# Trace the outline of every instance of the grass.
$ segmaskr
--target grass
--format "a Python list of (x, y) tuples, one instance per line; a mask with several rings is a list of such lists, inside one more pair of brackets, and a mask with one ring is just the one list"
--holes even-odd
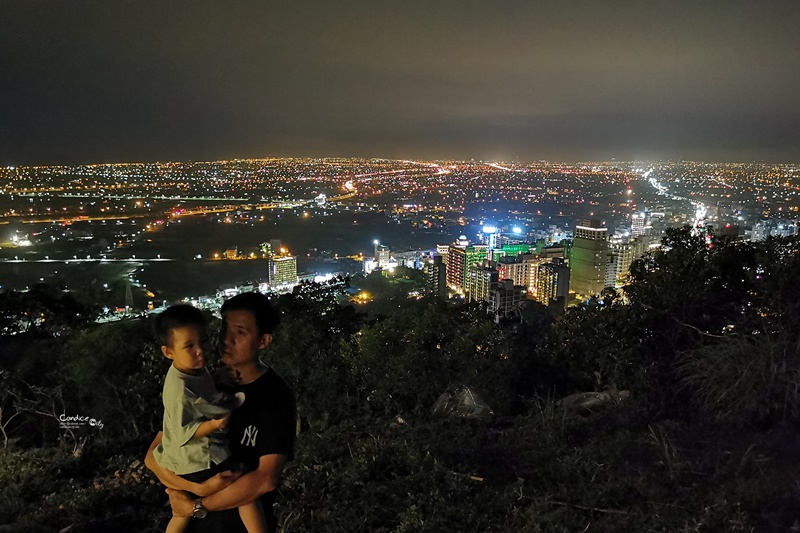
[(777, 342), (767, 335), (756, 337), (727, 336), (719, 341), (682, 354), (679, 359), (678, 368), (684, 386), (691, 391), (702, 409), (723, 420), (737, 420), (756, 422), (785, 417), (794, 418), (800, 411), (800, 359), (787, 341)]

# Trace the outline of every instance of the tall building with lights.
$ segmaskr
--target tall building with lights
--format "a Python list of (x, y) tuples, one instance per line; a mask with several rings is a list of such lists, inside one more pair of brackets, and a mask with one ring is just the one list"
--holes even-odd
[(561, 244), (556, 244), (558, 245), (545, 246), (540, 249), (539, 254), (542, 258), (546, 260), (550, 260), (556, 258), (565, 258), (566, 254), (565, 252), (567, 248)]
[(566, 264), (564, 260), (559, 258), (555, 258), (550, 261), (539, 265), (538, 270), (537, 289), (535, 299), (541, 303), (549, 307), (557, 307), (564, 309), (569, 296), (570, 280), (570, 269)]
[(467, 290), (467, 274), (470, 267), (482, 264), (488, 255), (488, 245), (469, 245), (465, 238), (461, 238), (457, 243), (450, 245), (448, 252), (447, 269), (447, 285), (460, 293), (465, 294)]
[(528, 288), (535, 300), (538, 288), (539, 265), (549, 262), (556, 258), (563, 259), (566, 257), (566, 247), (558, 243), (558, 245), (544, 246), (540, 247), (538, 255), (526, 256), (531, 257), (530, 262)]
[(446, 278), (446, 268), (442, 256), (438, 255), (433, 257), (433, 261), (427, 265), (425, 271), (426, 291), (426, 295), (439, 300), (443, 300), (447, 299), (448, 293)]
[(436, 251), (436, 255), (442, 257), (443, 265), (447, 266), (449, 250), (449, 245), (441, 245), (437, 244)]
[(464, 289), (464, 283), (466, 272), (466, 249), (469, 243), (466, 237), (462, 236), (454, 243), (448, 246), (447, 259), (445, 262), (446, 266), (446, 280), (449, 287), (455, 290), (459, 290), (463, 295)]
[(487, 301), (489, 297), (489, 292), (492, 284), (498, 281), (498, 271), (487, 264), (482, 265), (474, 265), (469, 268), (467, 274), (467, 282), (466, 291), (469, 302), (476, 302)]
[(390, 249), (386, 246), (382, 244), (378, 244), (375, 248), (376, 252), (376, 256), (375, 257), (378, 268), (388, 268), (388, 266), (391, 261), (391, 253)]
[(646, 213), (636, 213), (631, 216), (631, 230), (630, 235), (634, 238), (641, 235), (645, 235), (645, 229), (647, 220)]
[(486, 243), (488, 246), (489, 253), (491, 254), (493, 250), (497, 247), (498, 228), (491, 226), (483, 226), (483, 233), (485, 237)]
[(610, 250), (606, 252), (606, 263), (603, 287), (616, 287), (617, 273), (620, 264), (619, 257)]
[(499, 275), (499, 279), (510, 279), (517, 285), (522, 285), (527, 286), (529, 279), (528, 265), (524, 263), (521, 259), (522, 256), (510, 257), (512, 256), (503, 256), (497, 261), (496, 265)]
[(608, 257), (608, 230), (597, 220), (580, 220), (576, 226), (574, 239), (570, 254), (570, 289), (581, 297), (586, 298), (600, 294), (605, 287)]
[(297, 283), (297, 258), (287, 253), (272, 256), (269, 261), (268, 282), (270, 286), (287, 285), (292, 285)]
[(641, 235), (633, 239), (615, 238), (611, 239), (609, 245), (610, 254), (614, 255), (614, 284), (607, 285), (619, 287), (626, 283), (629, 275), (630, 267), (634, 260), (638, 259), (648, 251), (655, 238), (647, 235)]
[(538, 255), (527, 253), (523, 253), (516, 256), (505, 256), (499, 259), (497, 263), (497, 269), (499, 273), (499, 279), (511, 279), (515, 285), (520, 285), (526, 287), (530, 292), (533, 286), (532, 283), (535, 278), (534, 272), (540, 261)]

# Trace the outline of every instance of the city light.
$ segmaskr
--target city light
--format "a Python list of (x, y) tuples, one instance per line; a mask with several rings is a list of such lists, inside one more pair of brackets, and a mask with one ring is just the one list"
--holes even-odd
[[(2, 245), (16, 251), (6, 260), (95, 262), (174, 260), (172, 247), (164, 245), (181, 222), (193, 223), (200, 233), (184, 257), (202, 264), (203, 260), (271, 260), (273, 254), (289, 256), (288, 246), (274, 245), (269, 251), (257, 245), (267, 238), (279, 240), (284, 223), (301, 220), (320, 229), (315, 248), (301, 250), (301, 265), (327, 264), (335, 270), (350, 261), (358, 273), (381, 269), (385, 274), (402, 267), (423, 269), (435, 254), (416, 242), (458, 232), (457, 247), (486, 246), (493, 252), (486, 259), (510, 261), (523, 250), (508, 248), (512, 243), (539, 242), (552, 247), (575, 239), (574, 231), (586, 229), (576, 213), (602, 219), (609, 243), (618, 246), (639, 238), (643, 250), (651, 249), (669, 224), (709, 225), (731, 232), (751, 231), (753, 239), (797, 233), (799, 169), (794, 165), (678, 163), (594, 163), (590, 164), (536, 163), (438, 162), (343, 159), (270, 159), (199, 163), (144, 163), (16, 168), (0, 189), (9, 203), (3, 210), (3, 221), (19, 226)], [(388, 223), (385, 242), (397, 241), (397, 232), (413, 231), (392, 251), (376, 237), (358, 249), (345, 249), (359, 244), (338, 236), (328, 241), (329, 231), (337, 232), (336, 216), (342, 216), (350, 230), (358, 231), (367, 213), (378, 214)], [(776, 221), (753, 222), (751, 207)], [(240, 237), (251, 230), (261, 237), (253, 244)], [(465, 235), (477, 228), (480, 232), (474, 244)], [(527, 281), (528, 292), (537, 295), (539, 290)], [(730, 213), (719, 207), (721, 201), (731, 206)], [(231, 228), (210, 231), (211, 224)], [(216, 242), (208, 242), (204, 236), (214, 234)], [(511, 267), (503, 266), (501, 275), (508, 275)], [(310, 270), (306, 279), (322, 275)]]

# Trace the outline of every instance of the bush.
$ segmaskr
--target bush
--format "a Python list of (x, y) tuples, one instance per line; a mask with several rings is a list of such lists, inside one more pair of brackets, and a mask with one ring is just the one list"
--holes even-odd
[(795, 419), (800, 412), (800, 356), (784, 342), (774, 342), (768, 335), (757, 338), (730, 336), (722, 338), (717, 342), (683, 353), (679, 358), (679, 368), (684, 384), (692, 393), (704, 410), (722, 419), (730, 421), (759, 422), (787, 417)]

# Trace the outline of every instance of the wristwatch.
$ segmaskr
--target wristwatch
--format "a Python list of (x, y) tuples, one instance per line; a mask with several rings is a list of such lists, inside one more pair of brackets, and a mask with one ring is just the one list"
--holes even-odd
[(202, 502), (202, 498), (194, 499), (193, 506), (192, 518), (199, 518), (201, 519), (207, 516), (207, 510), (203, 507)]

